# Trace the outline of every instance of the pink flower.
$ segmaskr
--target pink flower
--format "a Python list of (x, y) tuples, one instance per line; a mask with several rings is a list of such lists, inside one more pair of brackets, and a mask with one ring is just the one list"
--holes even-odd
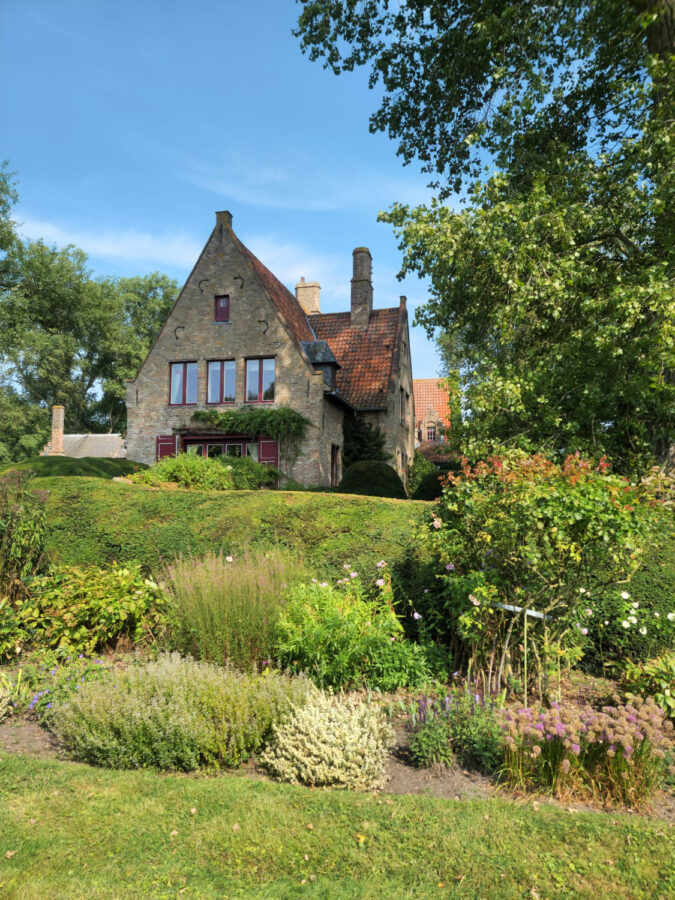
[(230, 563), (233, 562), (233, 558), (232, 556), (228, 556), (224, 559), (226, 559), (226, 561)]
[(349, 574), (352, 579), (356, 578), (358, 575), (358, 573), (356, 572), (350, 572)]
[(381, 568), (386, 567), (387, 563), (383, 560), (380, 560), (376, 565), (377, 568)]
[(326, 582), (321, 582), (319, 586), (323, 587), (327, 587), (328, 585), (328, 583)]
[(438, 518), (434, 518), (432, 524), (435, 529), (439, 529), (443, 526), (441, 522)]
[(585, 611), (586, 615), (590, 617), (591, 615), (592, 617), (592, 611), (590, 608), (586, 608)]
[(470, 602), (475, 606), (479, 606), (480, 605), (480, 601), (472, 594), (470, 594), (469, 597)]
[(584, 627), (585, 628), (581, 628), (581, 634), (583, 635), (587, 635), (588, 633), (588, 629)]
[(418, 620), (422, 619), (422, 615), (415, 611), (413, 614), (413, 619)]
[(446, 564), (445, 568), (446, 568), (447, 571), (451, 571), (455, 569), (455, 568), (454, 564), (450, 562), (451, 563)]
[(381, 578), (376, 580), (376, 585), (379, 587), (384, 587), (385, 581), (384, 583), (384, 579)]

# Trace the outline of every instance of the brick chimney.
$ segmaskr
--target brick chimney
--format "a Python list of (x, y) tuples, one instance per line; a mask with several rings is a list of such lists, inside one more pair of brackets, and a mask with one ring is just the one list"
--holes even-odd
[(368, 248), (358, 247), (353, 250), (353, 277), (351, 281), (351, 326), (364, 331), (368, 327), (373, 301), (372, 274), (372, 258)]
[(65, 455), (63, 447), (64, 421), (65, 410), (63, 406), (53, 406), (52, 411), (52, 426), (51, 445), (49, 455), (54, 456), (58, 455), (61, 456)]
[(216, 211), (216, 223), (223, 225), (231, 229), (233, 217), (231, 212), (226, 210), (224, 211)]
[(307, 315), (311, 315), (320, 313), (320, 284), (316, 282), (306, 282), (303, 276), (295, 287), (296, 298)]

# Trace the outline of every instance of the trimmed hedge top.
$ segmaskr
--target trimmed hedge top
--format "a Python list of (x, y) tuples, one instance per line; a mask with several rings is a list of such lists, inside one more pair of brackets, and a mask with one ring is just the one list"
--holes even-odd
[(406, 493), (402, 482), (396, 471), (389, 465), (380, 461), (367, 460), (352, 464), (345, 472), (338, 488), (338, 492), (373, 496), (406, 499)]

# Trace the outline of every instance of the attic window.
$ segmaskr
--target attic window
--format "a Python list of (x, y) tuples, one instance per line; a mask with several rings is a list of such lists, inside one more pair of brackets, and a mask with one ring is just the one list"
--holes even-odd
[(219, 295), (215, 297), (215, 322), (230, 322), (230, 295)]

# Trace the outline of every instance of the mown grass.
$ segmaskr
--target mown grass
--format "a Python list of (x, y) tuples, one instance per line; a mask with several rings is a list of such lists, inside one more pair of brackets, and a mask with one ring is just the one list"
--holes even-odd
[(218, 492), (151, 489), (133, 485), (80, 478), (37, 479), (34, 486), (49, 489), (48, 506), (47, 549), (53, 559), (75, 565), (138, 561), (156, 571), (158, 566), (183, 554), (201, 555), (210, 551), (227, 553), (281, 545), (306, 561), (319, 574), (348, 563), (370, 577), (381, 557), (392, 563), (404, 561), (412, 540), (413, 523), (429, 509), (426, 503), (356, 496), (302, 492), (251, 491)]
[(16, 463), (0, 463), (0, 475), (9, 470), (31, 471), (38, 477), (45, 478), (77, 476), (110, 479), (114, 477), (127, 475), (141, 468), (148, 468), (143, 464), (124, 459), (93, 458), (91, 457), (79, 458), (38, 456)]
[(160, 775), (150, 771), (122, 773), (66, 763), (0, 755), (0, 896), (9, 900), (28, 898), (172, 897), (229, 898), (401, 898), (598, 898), (666, 898), (675, 892), (675, 832), (663, 822), (618, 814), (574, 812), (542, 804), (538, 809), (502, 799), (452, 801), (416, 796), (363, 795), (307, 789), (236, 777), (194, 778)]

